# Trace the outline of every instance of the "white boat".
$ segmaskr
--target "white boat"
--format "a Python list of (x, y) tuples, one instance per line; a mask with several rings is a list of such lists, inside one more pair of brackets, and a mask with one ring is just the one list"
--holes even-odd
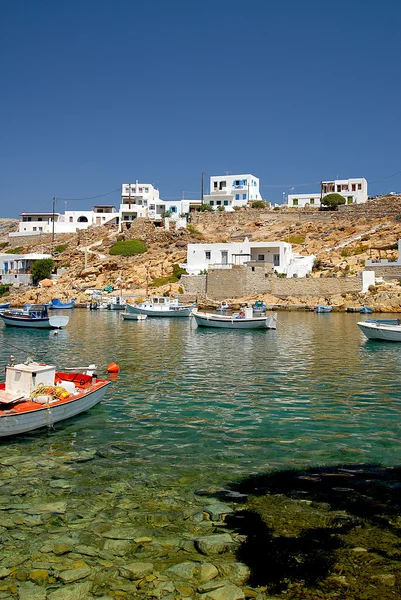
[(360, 329), (368, 339), (388, 341), (401, 342), (401, 320), (397, 319), (391, 319), (387, 320), (367, 320), (356, 323)]
[(192, 315), (199, 327), (221, 328), (230, 329), (276, 329), (277, 321), (277, 313), (267, 316), (252, 316), (252, 308), (248, 308), (238, 313), (229, 316), (196, 311), (193, 311)]
[(147, 319), (147, 315), (145, 314), (124, 313), (123, 313), (122, 316), (123, 320), (128, 320), (141, 321)]
[(193, 305), (188, 306), (180, 304), (178, 298), (170, 299), (169, 297), (159, 296), (153, 296), (148, 300), (146, 300), (138, 304), (133, 305), (127, 302), (126, 305), (127, 312), (131, 314), (143, 314), (149, 317), (189, 317), (194, 307)]
[(35, 362), (16, 364), (11, 359), (9, 364), (6, 368), (6, 381), (0, 383), (0, 437), (14, 436), (44, 427), (51, 427), (58, 422), (75, 416), (90, 409), (101, 401), (110, 382), (106, 380), (98, 379), (95, 374), (90, 375), (83, 372), (66, 372), (56, 371), (56, 367), (52, 365), (39, 364)]
[(125, 310), (126, 308), (126, 303), (122, 296), (118, 295), (117, 296), (113, 296), (108, 303), (108, 309), (111, 310)]
[(218, 307), (216, 309), (217, 312), (232, 311), (233, 309), (233, 308), (228, 302), (224, 301), (222, 301)]
[(47, 304), (26, 304), (23, 309), (1, 311), (0, 316), (5, 324), (5, 325), (10, 326), (49, 329), (59, 329), (66, 326), (69, 321), (69, 317), (56, 315), (50, 317)]

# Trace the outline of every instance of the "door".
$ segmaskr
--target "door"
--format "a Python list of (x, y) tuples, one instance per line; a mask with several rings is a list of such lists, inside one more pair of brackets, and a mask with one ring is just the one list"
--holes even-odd
[(222, 251), (221, 254), (221, 262), (223, 265), (227, 265), (228, 263), (228, 251)]

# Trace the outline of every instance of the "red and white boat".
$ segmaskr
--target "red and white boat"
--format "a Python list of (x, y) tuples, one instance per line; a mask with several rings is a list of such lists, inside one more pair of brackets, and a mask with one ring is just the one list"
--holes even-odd
[(9, 364), (6, 368), (6, 380), (0, 384), (0, 437), (14, 436), (44, 427), (51, 427), (56, 423), (75, 416), (90, 409), (101, 401), (111, 381), (100, 379), (93, 373), (73, 371), (65, 372), (57, 371), (55, 366), (34, 362), (15, 364), (11, 359)]

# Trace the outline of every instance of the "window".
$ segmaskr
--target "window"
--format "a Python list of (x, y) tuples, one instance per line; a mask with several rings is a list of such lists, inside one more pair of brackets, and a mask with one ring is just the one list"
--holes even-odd
[(337, 185), (337, 192), (341, 192), (341, 185)]
[(348, 188), (349, 186), (345, 184), (342, 185), (342, 190), (344, 191), (348, 191)]
[(256, 260), (260, 261), (264, 261), (264, 254), (258, 254), (258, 259)]
[(147, 187), (144, 188), (145, 193), (149, 193), (149, 188)]
[(356, 191), (356, 184), (352, 184), (352, 191)]
[(149, 206), (149, 210), (155, 210), (155, 205), (154, 204), (150, 204)]
[(71, 215), (69, 218), (69, 222), (73, 222), (73, 218)]
[(214, 206), (214, 202), (212, 199), (210, 202), (210, 206)]
[(36, 231), (38, 229), (35, 227), (33, 227), (33, 231)]
[(221, 200), (217, 200), (216, 203), (217, 206), (220, 206), (221, 204)]
[(228, 206), (229, 205), (229, 201), (228, 200), (224, 200), (224, 203), (223, 201), (224, 206)]
[(240, 180), (234, 180), (234, 186), (237, 187), (240, 185)]
[(243, 186), (244, 184), (246, 187), (247, 183), (247, 180), (243, 180), (242, 184), (243, 182)]
[(221, 190), (226, 187), (226, 181), (220, 181), (219, 186), (219, 190)]
[(362, 184), (358, 184), (358, 190), (362, 190)]
[(218, 185), (217, 181), (215, 181), (213, 182), (214, 190), (217, 190), (217, 185)]
[(205, 258), (206, 260), (210, 260), (211, 258), (211, 251), (205, 251)]
[(245, 200), (247, 199), (247, 194), (242, 194), (242, 199)]
[(279, 266), (280, 264), (280, 255), (278, 254), (273, 254), (273, 260), (274, 266)]
[(41, 233), (43, 231), (43, 227), (40, 227), (38, 228)]
[(235, 196), (235, 200), (239, 200), (239, 194), (236, 194)]
[(298, 206), (298, 199), (293, 199), (293, 206)]

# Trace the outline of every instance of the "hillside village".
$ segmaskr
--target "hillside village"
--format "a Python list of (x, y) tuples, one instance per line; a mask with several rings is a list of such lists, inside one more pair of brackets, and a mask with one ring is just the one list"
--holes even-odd
[[(288, 207), (255, 209), (245, 205), (236, 212), (191, 212), (189, 224), (178, 229), (158, 227), (148, 219), (138, 217), (123, 232), (115, 225), (93, 225), (85, 230), (53, 235), (46, 233), (33, 237), (10, 237), (9, 233), (18, 231), (19, 221), (2, 219), (0, 225), (1, 253), (53, 253), (58, 272), (53, 288), (40, 288), (40, 301), (48, 301), (53, 297), (64, 299), (75, 297), (78, 303), (87, 301), (86, 289), (104, 289), (108, 284), (119, 290), (127, 297), (142, 298), (146, 292), (157, 294), (170, 293), (190, 297), (202, 305), (215, 306), (221, 298), (199, 294), (185, 275), (172, 284), (169, 280), (173, 272), (173, 265), (186, 265), (188, 244), (238, 242), (247, 238), (255, 242), (288, 242), (300, 256), (315, 255), (314, 268), (308, 280), (330, 280), (330, 286), (323, 289), (323, 294), (306, 292), (306, 279), (292, 280), (292, 287), (281, 293), (270, 293), (271, 287), (245, 297), (233, 294), (227, 297), (238, 305), (256, 298), (263, 298), (268, 305), (285, 308), (307, 308), (320, 303), (329, 303), (339, 310), (367, 304), (377, 311), (388, 312), (401, 312), (401, 265), (394, 264), (386, 270), (375, 269), (376, 281), (365, 293), (361, 292), (359, 272), (364, 269), (366, 260), (384, 258), (395, 262), (398, 258), (398, 241), (401, 237), (401, 196), (384, 196), (360, 205), (342, 206), (336, 211), (323, 211), (307, 206), (301, 209)], [(146, 246), (146, 252), (132, 257), (112, 256), (109, 252), (116, 240), (142, 239)], [(8, 299), (14, 307), (37, 299), (38, 289), (31, 286), (12, 286)], [(272, 279), (280, 279), (274, 273)]]

